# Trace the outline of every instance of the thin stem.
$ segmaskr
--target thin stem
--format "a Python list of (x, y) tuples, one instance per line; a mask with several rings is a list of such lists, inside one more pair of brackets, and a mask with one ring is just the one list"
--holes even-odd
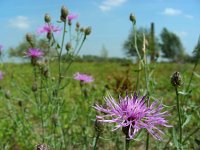
[(146, 150), (150, 149), (149, 148), (149, 133), (147, 132), (146, 145)]
[(96, 138), (95, 136), (95, 140), (93, 146), (93, 150), (96, 150), (97, 145), (100, 135), (100, 133), (98, 131)]
[[(146, 41), (144, 34), (143, 36), (143, 50), (144, 54), (143, 58), (144, 62), (144, 72), (146, 85), (147, 97), (148, 100), (149, 98), (149, 83), (148, 74), (147, 61), (146, 50), (145, 43), (145, 39)], [(146, 150), (150, 149), (149, 148), (149, 137), (150, 139), (149, 134), (147, 131), (146, 145)], [(147, 107), (149, 107), (149, 105), (148, 101), (146, 101), (147, 103)]]
[(129, 150), (130, 141), (129, 138), (128, 140), (126, 136), (125, 139), (125, 150)]
[(141, 62), (143, 66), (143, 64), (142, 59), (137, 46), (137, 30), (135, 24), (133, 23), (134, 38), (134, 46), (136, 50), (139, 60), (139, 67), (137, 80), (136, 87), (137, 93), (139, 89), (140, 76), (141, 66)]
[[(139, 59), (141, 62), (142, 59), (137, 46), (137, 32), (136, 27), (133, 23), (134, 36), (134, 45)], [(142, 64), (143, 64), (143, 63), (142, 62)]]
[(43, 101), (42, 98), (43, 100), (43, 94), (42, 90), (43, 86), (42, 75), (42, 70), (41, 72), (40, 85), (40, 105), (41, 119), (42, 133), (42, 138), (44, 143), (44, 133), (45, 135), (44, 126), (44, 122), (43, 109), (43, 103), (42, 105)]
[[(83, 39), (81, 44), (79, 48), (75, 54), (75, 51), (73, 55), (76, 56), (77, 56), (81, 49), (86, 39), (86, 35)], [(73, 59), (71, 59), (68, 65), (65, 70), (65, 74), (67, 72), (71, 65), (73, 61)]]
[(58, 58), (59, 68), (58, 72), (59, 74), (58, 83), (58, 87), (59, 87), (61, 80), (61, 58), (63, 49), (65, 36), (66, 28), (66, 20), (64, 23), (64, 29), (62, 39), (61, 47), (60, 52)]
[(136, 91), (139, 92), (139, 85), (140, 87), (139, 83), (140, 79), (140, 76), (141, 72), (140, 74), (141, 70), (141, 63), (139, 62), (138, 72), (136, 84)]
[(180, 109), (179, 100), (179, 96), (177, 87), (175, 87), (176, 95), (176, 102), (178, 115), (179, 121), (179, 131), (180, 129), (179, 133), (180, 131), (179, 136), (180, 136), (179, 139), (180, 144), (182, 144), (182, 127), (181, 118)]
[(190, 78), (189, 83), (186, 89), (186, 91), (187, 93), (190, 87), (191, 83), (191, 82), (193, 78), (194, 74), (194, 70), (195, 71), (198, 64), (198, 60), (197, 60), (193, 68)]

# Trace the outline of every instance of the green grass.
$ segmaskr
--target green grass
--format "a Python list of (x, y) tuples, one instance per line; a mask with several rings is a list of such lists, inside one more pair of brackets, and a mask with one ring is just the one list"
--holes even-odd
[[(47, 105), (43, 108), (48, 111), (50, 109), (45, 107), (54, 107), (58, 103), (56, 101), (63, 99), (60, 116), (58, 116), (54, 113), (45, 115), (46, 120), (44, 121), (45, 131), (45, 143), (58, 149), (59, 144), (55, 143), (55, 144), (51, 141), (62, 141), (60, 134), (64, 134), (67, 149), (91, 149), (95, 135), (94, 124), (96, 112), (92, 107), (95, 103), (105, 104), (103, 98), (109, 91), (116, 99), (119, 94), (124, 95), (127, 88), (127, 92), (132, 93), (135, 91), (135, 86), (137, 78), (137, 65), (131, 65), (115, 63), (73, 63), (69, 71), (63, 76), (68, 85), (57, 99), (49, 105), (48, 97), (45, 93), (45, 89), (42, 105)], [(4, 64), (1, 70), (4, 70), (5, 75), (3, 80), (0, 83), (1, 88), (0, 103), (0, 129), (0, 149), (12, 149), (16, 147), (23, 149), (34, 149), (34, 146), (43, 142), (41, 138), (42, 134), (40, 122), (40, 114), (37, 110), (38, 108), (37, 104), (34, 100), (34, 95), (31, 89), (34, 81), (32, 68), (30, 64)], [(175, 92), (170, 82), (171, 75), (176, 71), (181, 73), (183, 81), (183, 85), (178, 89), (183, 92), (189, 81), (189, 78), (192, 72), (193, 64), (185, 64), (159, 63), (161, 64), (150, 65), (149, 71), (152, 71), (152, 75), (150, 79), (150, 100), (156, 99), (162, 102), (171, 113), (171, 117), (168, 118), (170, 123), (176, 128), (177, 122), (177, 117), (175, 103)], [(198, 76), (194, 76), (191, 88), (191, 94), (185, 101), (181, 101), (182, 107), (185, 116), (192, 116), (183, 130), (185, 131), (184, 139), (189, 132), (196, 127), (199, 121), (199, 116), (200, 94), (199, 90), (200, 84)], [(102, 132), (98, 146), (104, 149), (122, 149), (124, 140), (121, 138), (123, 135), (120, 130), (113, 132), (110, 131), (112, 125), (105, 124), (103, 134)], [(85, 85), (84, 89), (81, 89), (78, 81), (73, 80), (73, 74), (76, 72), (86, 73), (93, 76), (95, 80), (92, 84)], [(145, 142), (145, 134), (142, 132), (143, 137), (138, 137), (139, 142), (135, 141), (131, 142), (132, 149), (143, 149)], [(189, 148), (197, 148), (198, 145), (195, 143), (195, 139), (198, 139), (198, 134), (194, 134), (191, 139), (187, 143)], [(50, 81), (52, 84), (57, 77), (55, 73), (57, 70), (56, 64), (53, 63), (51, 73)], [(164, 129), (165, 134), (163, 137), (165, 143), (171, 138), (172, 129)], [(141, 75), (140, 88), (140, 93), (143, 94), (146, 86), (142, 71)], [(165, 144), (156, 141), (151, 136), (152, 148), (159, 145), (163, 148)], [(83, 96), (82, 90), (87, 90), (88, 97), (87, 98)], [(9, 91), (10, 95), (10, 99), (5, 98), (5, 94)], [(200, 68), (199, 66), (195, 72), (200, 73)], [(53, 127), (54, 123), (59, 127), (56, 129)], [(59, 130), (62, 125), (63, 131)], [(180, 98), (182, 99), (182, 94)]]

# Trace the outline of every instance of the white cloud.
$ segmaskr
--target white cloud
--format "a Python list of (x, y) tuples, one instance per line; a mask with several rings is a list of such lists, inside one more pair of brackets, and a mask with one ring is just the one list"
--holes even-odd
[(114, 7), (117, 7), (121, 5), (125, 2), (127, 1), (125, 0), (104, 0), (100, 6), (99, 7), (101, 11), (105, 12), (110, 10)]
[(23, 29), (28, 29), (30, 26), (30, 22), (28, 18), (24, 16), (18, 16), (9, 20), (9, 26), (14, 28)]
[(165, 8), (165, 10), (163, 12), (164, 15), (172, 16), (176, 16), (182, 14), (181, 10), (170, 8)]
[(191, 15), (189, 15), (188, 14), (184, 16), (188, 19), (193, 19), (195, 17)]
[(176, 33), (181, 37), (185, 37), (189, 34), (187, 32), (183, 31), (179, 32)]

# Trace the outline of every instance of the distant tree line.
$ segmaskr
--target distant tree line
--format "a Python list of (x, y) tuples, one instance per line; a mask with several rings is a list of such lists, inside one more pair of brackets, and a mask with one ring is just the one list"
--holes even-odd
[[(151, 61), (155, 61), (158, 57), (165, 58), (166, 58), (170, 61), (177, 62), (193, 62), (197, 59), (196, 58), (200, 57), (199, 50), (200, 52), (200, 42), (195, 46), (193, 55), (192, 56), (188, 55), (185, 51), (182, 43), (178, 35), (170, 31), (166, 28), (163, 28), (159, 36), (155, 36), (154, 25), (152, 22), (150, 29), (146, 28), (142, 28), (142, 27), (137, 30), (136, 38), (137, 46), (141, 55), (143, 55), (142, 47), (143, 45), (143, 39), (144, 35), (145, 37), (148, 42), (147, 44), (146, 42), (146, 51)], [(113, 57), (108, 57), (108, 51), (105, 46), (103, 44), (101, 52), (101, 56), (88, 55), (78, 56), (75, 58), (73, 58), (80, 62), (100, 62), (104, 61), (113, 62), (126, 62), (131, 60), (129, 59)], [(132, 29), (130, 33), (128, 36), (127, 40), (124, 41), (123, 47), (125, 55), (129, 58), (133, 56), (133, 57), (138, 55), (137, 54), (135, 48), (135, 36), (133, 31)], [(25, 37), (24, 40), (20, 43), (15, 48), (11, 47), (8, 50), (10, 58), (11, 57), (21, 57), (25, 55), (24, 53), (30, 48), (30, 43), (29, 45)], [(44, 52), (48, 50), (48, 42), (45, 38), (41, 38), (39, 39), (35, 36), (33, 36), (33, 46), (38, 48), (44, 50)], [(63, 54), (63, 61), (70, 61), (72, 58), (66, 58), (66, 54)], [(56, 51), (55, 49), (50, 49), (51, 55), (54, 55)]]
[[(177, 62), (189, 61), (190, 63), (194, 58), (194, 56), (190, 56), (186, 53), (180, 38), (179, 37), (179, 36), (165, 28), (163, 28), (159, 36), (160, 37), (155, 36), (154, 25), (152, 22), (150, 29), (146, 28), (142, 28), (137, 29), (136, 40), (138, 49), (141, 55), (143, 55), (142, 49), (143, 43), (143, 37), (145, 34), (145, 37), (148, 42), (146, 45), (147, 54), (151, 59), (151, 61), (153, 61), (159, 57), (166, 58), (170, 61)], [(133, 30), (131, 30), (130, 34), (129, 34), (127, 39), (124, 43), (123, 45), (124, 51), (127, 56), (135, 56), (137, 55), (135, 47), (135, 35)]]

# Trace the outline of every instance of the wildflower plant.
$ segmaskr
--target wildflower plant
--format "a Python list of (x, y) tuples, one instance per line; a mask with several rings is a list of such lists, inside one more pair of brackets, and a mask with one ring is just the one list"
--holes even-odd
[[(121, 149), (125, 146), (126, 150), (139, 144), (142, 148), (151, 149), (194, 149), (198, 146), (199, 138), (197, 134), (200, 128), (199, 119), (199, 107), (195, 104), (195, 96), (199, 96), (197, 85), (196, 87), (192, 84), (192, 80), (199, 76), (197, 70), (198, 59), (197, 59), (188, 82), (186, 81), (183, 85), (181, 81), (186, 77), (180, 72), (176, 72), (171, 76), (171, 87), (170, 82), (165, 84), (163, 89), (159, 89), (161, 94), (156, 91), (156, 88), (160, 86), (160, 78), (154, 76), (156, 62), (148, 62), (147, 37), (143, 36), (143, 46), (141, 51), (137, 48), (136, 16), (132, 14), (128, 18), (132, 22), (135, 39), (133, 42), (139, 62), (135, 66), (130, 61), (128, 67), (123, 65), (121, 69), (128, 69), (126, 72), (120, 70), (120, 75), (113, 66), (109, 71), (102, 67), (101, 73), (112, 74), (114, 70), (116, 74), (116, 88), (111, 88), (114, 84), (105, 83), (104, 78), (104, 74), (99, 76), (93, 74), (90, 67), (84, 66), (89, 64), (80, 63), (72, 64), (76, 59), (86, 40), (92, 31), (91, 27), (84, 27), (78, 22), (77, 22), (79, 15), (72, 13), (63, 5), (60, 11), (60, 17), (56, 21), (52, 20), (51, 15), (46, 13), (44, 16), (44, 24), (36, 30), (37, 38), (43, 37), (47, 48), (42, 48), (37, 45), (34, 35), (30, 34), (26, 34), (26, 40), (29, 44), (29, 48), (24, 50), (25, 57), (30, 60), (28, 63), (16, 65), (19, 71), (18, 73), (13, 72), (15, 65), (3, 63), (0, 66), (0, 115), (1, 119), (0, 124), (0, 149), (91, 149), (95, 150), (99, 147), (109, 149)], [(175, 89), (176, 93), (176, 101), (172, 92), (172, 85)], [(107, 96), (103, 99), (105, 92), (113, 93)], [(6, 65), (11, 66), (12, 70), (7, 70)], [(162, 67), (162, 78), (166, 77)], [(91, 72), (91, 75), (87, 74), (80, 72)], [(195, 53), (200, 52), (197, 46)], [(0, 54), (2, 51), (2, 45), (0, 45)], [(160, 94), (163, 98), (163, 101), (160, 100)], [(57, 35), (62, 37), (57, 39)], [(166, 106), (165, 102), (170, 102)], [(109, 67), (113, 65), (108, 63)], [(115, 65), (120, 66), (117, 62)], [(10, 78), (9, 82), (5, 81)], [(109, 130), (111, 125), (112, 131)], [(108, 79), (112, 81), (112, 77)], [(76, 65), (79, 65), (78, 70)]]
[[(36, 143), (35, 145), (42, 143), (42, 145), (49, 145), (48, 148), (59, 149), (67, 149), (67, 143), (66, 131), (65, 126), (70, 124), (66, 121), (68, 118), (68, 116), (60, 114), (67, 108), (63, 108), (63, 105), (66, 100), (65, 98), (64, 91), (69, 83), (69, 78), (67, 77), (67, 73), (70, 68), (72, 63), (79, 53), (86, 39), (92, 31), (90, 27), (85, 28), (81, 26), (78, 22), (74, 29), (71, 22), (78, 17), (76, 14), (71, 14), (68, 9), (64, 6), (62, 6), (61, 10), (60, 19), (56, 22), (60, 25), (53, 24), (51, 17), (48, 13), (44, 15), (44, 25), (38, 28), (36, 31), (37, 36), (41, 36), (46, 35), (45, 41), (48, 45), (47, 49), (42, 49), (36, 46), (33, 35), (29, 34), (26, 34), (26, 40), (29, 44), (29, 49), (25, 50), (24, 54), (26, 58), (30, 59), (32, 66), (33, 74), (32, 72), (32, 77), (28, 79), (33, 83), (29, 84), (29, 88), (22, 89), (28, 91), (30, 90), (31, 94), (24, 96), (23, 92), (20, 97), (16, 98), (11, 93), (9, 97), (10, 102), (8, 106), (11, 115), (13, 127), (16, 123), (20, 126), (14, 126), (16, 131), (24, 134), (19, 134), (19, 139), (24, 140), (29, 134), (28, 141), (33, 141), (33, 138)], [(20, 113), (18, 114), (13, 105), (11, 99), (15, 99), (19, 100)], [(82, 80), (80, 77), (82, 76), (85, 82), (92, 82), (93, 78), (89, 76), (80, 74), (78, 80)], [(24, 143), (26, 149), (33, 149), (32, 144)], [(62, 35), (61, 42), (56, 39), (55, 34)], [(64, 49), (66, 44), (70, 43), (71, 47), (66, 51)], [(52, 75), (51, 69), (55, 64), (57, 69)], [(0, 70), (0, 80), (3, 79), (3, 75)], [(28, 113), (24, 110), (27, 106), (30, 112)], [(54, 50), (53, 55), (50, 55), (50, 50)], [(66, 31), (70, 28), (70, 34)], [(30, 106), (34, 108), (32, 112)], [(0, 46), (0, 50), (2, 50), (2, 46)], [(27, 101), (31, 102), (29, 105)], [(20, 86), (16, 84), (16, 87)], [(20, 90), (21, 88), (15, 88)], [(18, 140), (19, 144), (21, 142)], [(19, 127), (23, 126), (23, 128)]]
[(114, 129), (113, 130), (119, 129), (120, 127), (128, 139), (133, 139), (138, 132), (142, 129), (146, 129), (155, 139), (160, 140), (162, 139), (160, 135), (165, 134), (156, 126), (160, 126), (171, 127), (168, 123), (168, 122), (165, 117), (168, 116), (168, 111), (162, 112), (163, 107), (162, 104), (158, 105), (158, 101), (154, 101), (149, 107), (146, 103), (150, 103), (148, 99), (147, 101), (145, 96), (141, 97), (138, 97), (136, 93), (134, 95), (123, 97), (125, 98), (119, 97), (118, 103), (112, 96), (105, 97), (106, 105), (107, 106), (100, 106), (98, 105), (94, 106), (95, 109), (105, 114), (103, 115), (98, 115), (97, 117), (98, 121), (102, 122), (111, 123), (115, 123), (116, 125)]
[(93, 77), (86, 74), (83, 74), (78, 72), (74, 74), (74, 79), (77, 80), (78, 80), (84, 83), (88, 83), (93, 82), (94, 78), (93, 80)]

